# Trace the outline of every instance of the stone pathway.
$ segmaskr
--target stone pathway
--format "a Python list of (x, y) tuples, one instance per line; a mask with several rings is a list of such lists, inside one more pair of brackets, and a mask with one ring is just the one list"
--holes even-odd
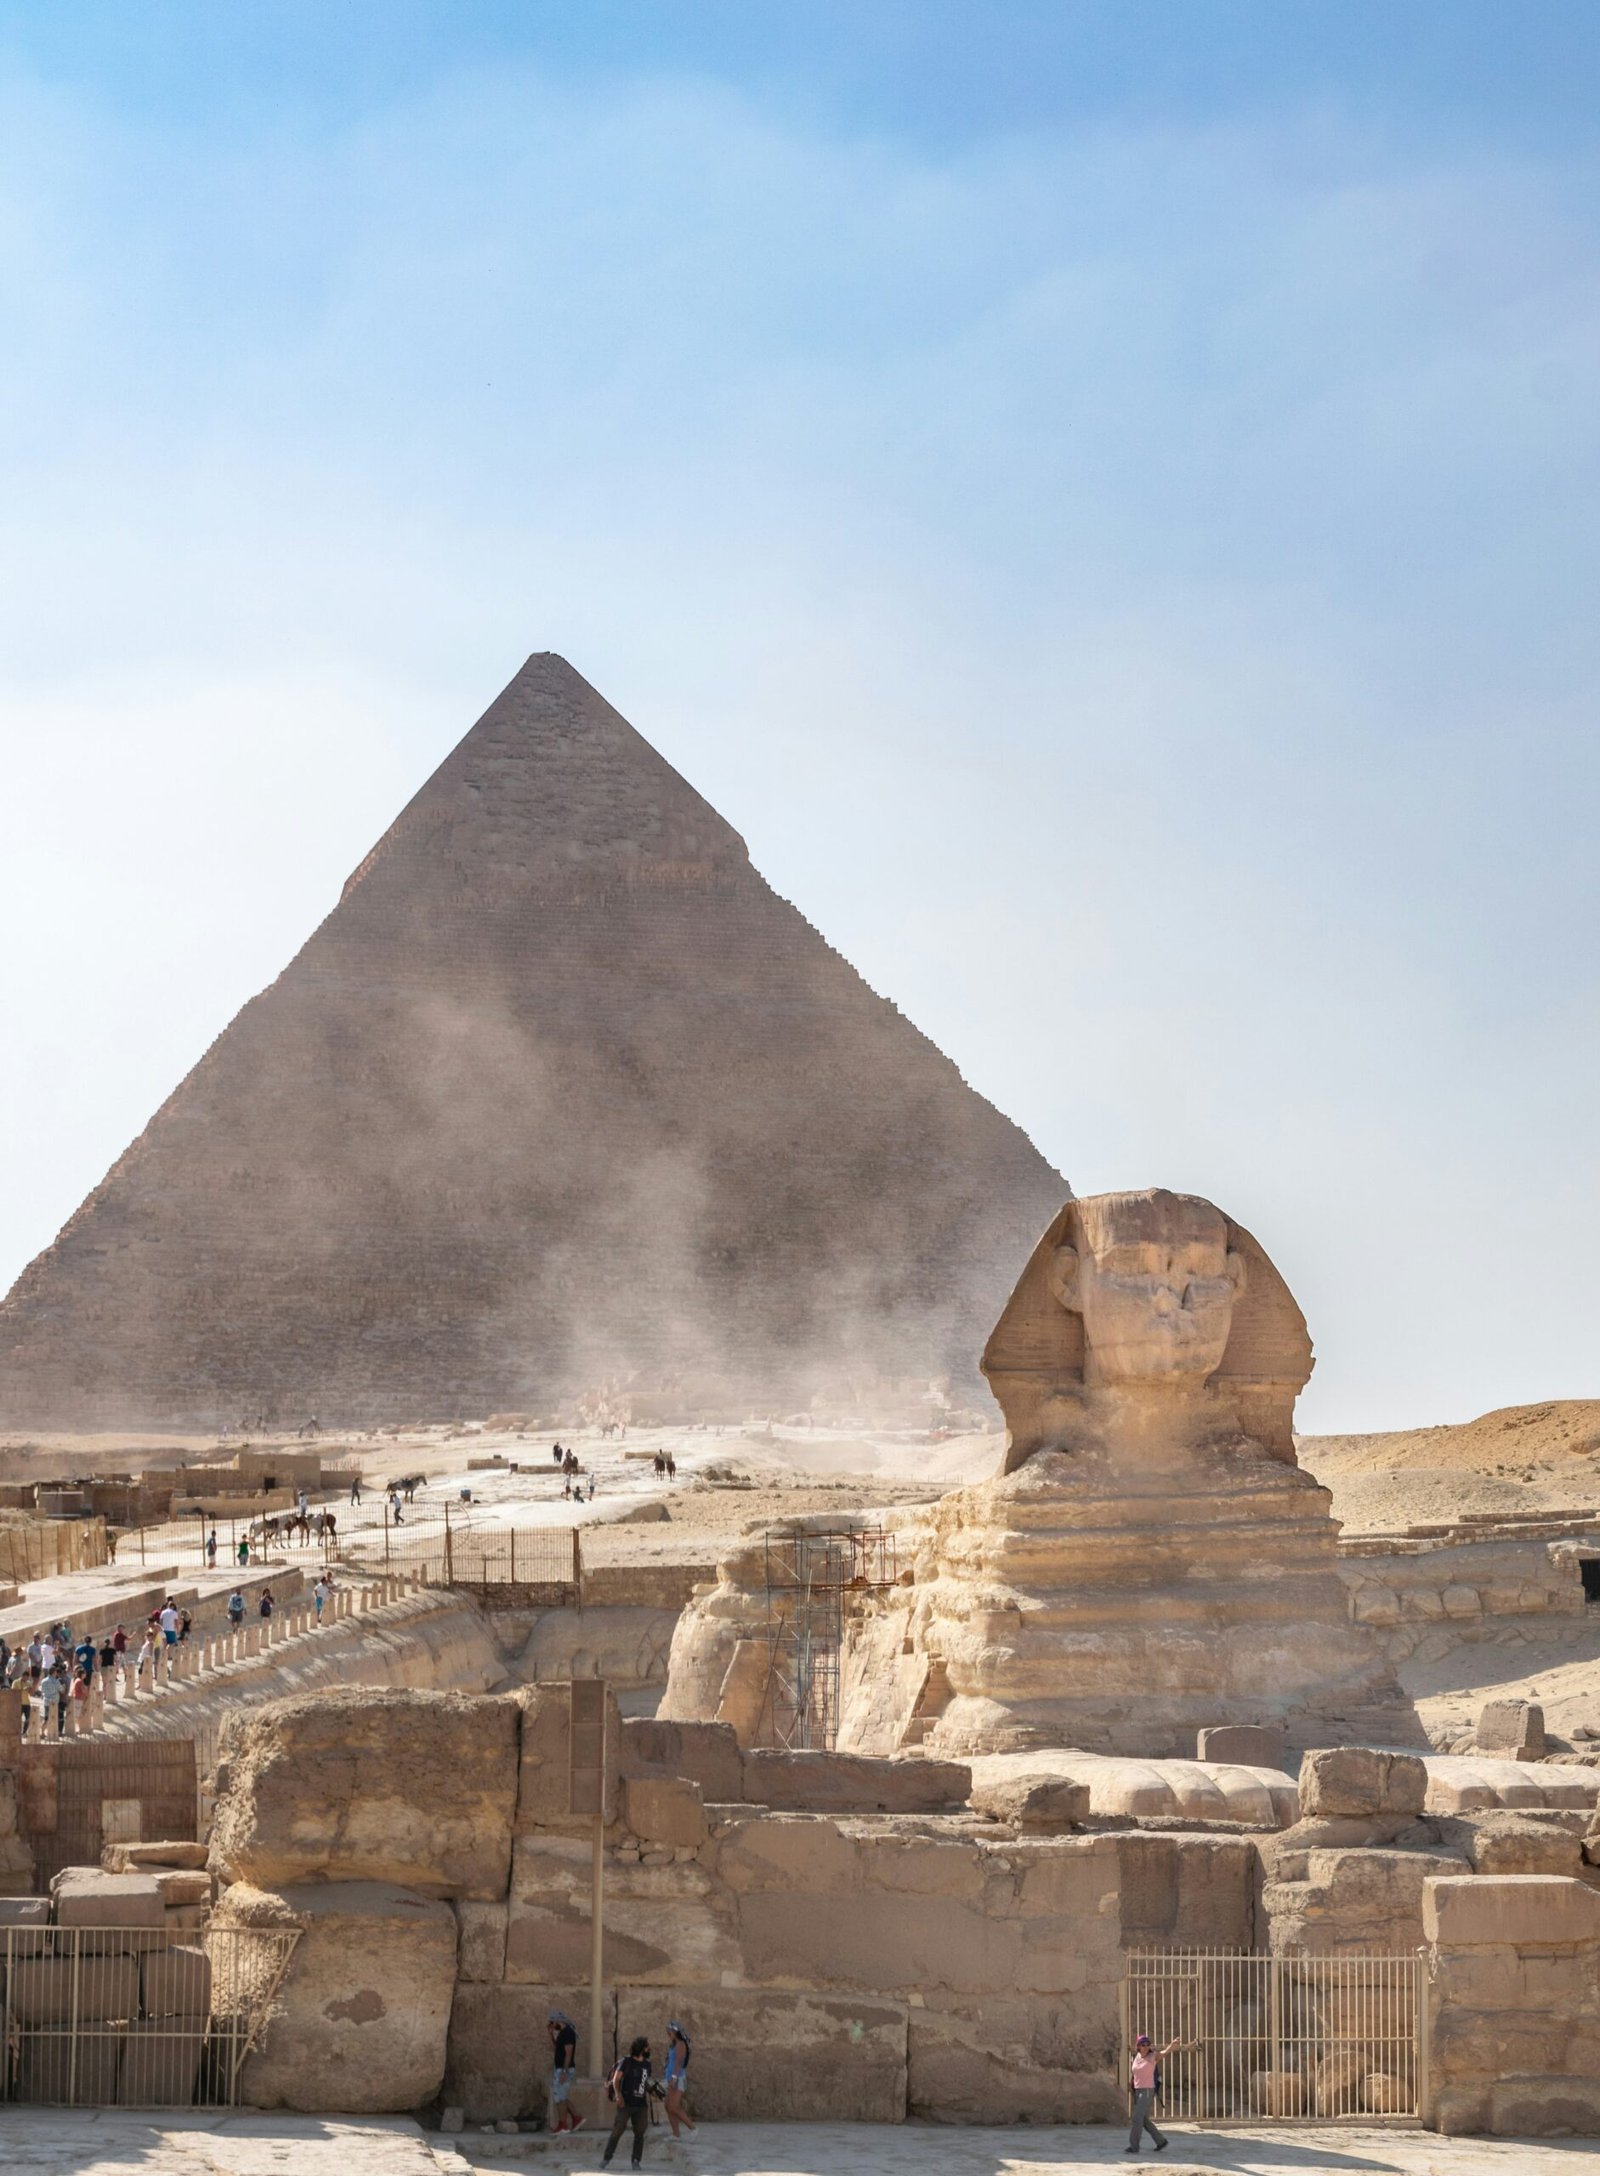
[[(0, 2111), (0, 2165), (23, 2176), (465, 2176), (478, 2169), (500, 2176), (533, 2163), (540, 2176), (594, 2176), (603, 2143), (587, 2131), (576, 2142), (540, 2136), (427, 2138), (406, 2119), (294, 2117), (257, 2113), (172, 2113), (7, 2109)], [(1135, 2165), (1124, 2153), (1125, 2133), (1102, 2127), (983, 2129), (923, 2126), (717, 2124), (674, 2144), (663, 2130), (651, 2131), (644, 2167), (663, 2176), (1055, 2176), (1062, 2170)], [(1381, 2131), (1338, 2127), (1223, 2133), (1174, 2126), (1170, 2152), (1140, 2157), (1170, 2176), (1393, 2176), (1600, 2176), (1600, 2140), (1530, 2142), (1444, 2139), (1416, 2130)], [(624, 2146), (614, 2166), (621, 2176), (628, 2166)]]
[[(1126, 2155), (1126, 2130), (1098, 2126), (1014, 2129), (973, 2129), (928, 2125), (718, 2124), (674, 2143), (663, 2129), (651, 2130), (644, 2169), (665, 2176), (1057, 2176), (1057, 2171), (1154, 2165), (1170, 2176), (1226, 2171), (1228, 2176), (1600, 2176), (1600, 2140), (1526, 2142), (1443, 2138), (1418, 2130), (1375, 2130), (1337, 2126), (1221, 2132), (1174, 2124), (1168, 2152)], [(536, 2161), (540, 2176), (593, 2176), (601, 2149), (587, 2131), (577, 2143), (534, 2136), (492, 2139), (473, 2133), (435, 2141), (483, 2171), (506, 2170), (511, 2159)], [(620, 2173), (627, 2168), (625, 2144), (612, 2167)]]

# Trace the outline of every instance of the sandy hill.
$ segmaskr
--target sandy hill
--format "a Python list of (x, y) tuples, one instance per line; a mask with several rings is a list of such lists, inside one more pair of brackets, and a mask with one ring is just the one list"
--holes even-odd
[(1600, 1399), (1562, 1401), (1499, 1409), (1466, 1423), (1363, 1435), (1299, 1437), (1299, 1459), (1334, 1493), (1336, 1513), (1351, 1532), (1437, 1521), (1464, 1513), (1600, 1506)]

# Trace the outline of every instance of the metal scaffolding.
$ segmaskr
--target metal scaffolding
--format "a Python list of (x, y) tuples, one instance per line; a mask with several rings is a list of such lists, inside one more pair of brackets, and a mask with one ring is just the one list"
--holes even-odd
[(882, 1529), (772, 1532), (765, 1539), (766, 1629), (769, 1661), (763, 1721), (777, 1745), (791, 1749), (831, 1749), (836, 1743), (839, 1719), (841, 1649), (846, 1596), (893, 1584), (897, 1576), (896, 1538)]

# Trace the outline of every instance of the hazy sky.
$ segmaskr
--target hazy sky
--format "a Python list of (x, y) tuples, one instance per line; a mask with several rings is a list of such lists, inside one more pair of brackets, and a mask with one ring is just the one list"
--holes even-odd
[(1206, 1193), (1255, 1230), (1302, 1300), (1320, 1353), (1304, 1426), (1401, 1426), (1554, 1395), (1598, 1395), (1600, 682), (1600, 7), (1445, 0), (1106, 0), (1106, 5), (608, 0), (259, 1), (9, 0), (0, 44), (0, 1286), (40, 1249), (240, 1005), (288, 960), (400, 805), (533, 649), (560, 649), (742, 830), (758, 866), (1085, 1190), (1160, 1183)]

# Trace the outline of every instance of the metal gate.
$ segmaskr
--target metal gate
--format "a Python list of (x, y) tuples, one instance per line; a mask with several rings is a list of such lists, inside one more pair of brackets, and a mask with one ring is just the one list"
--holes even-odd
[(1181, 2045), (1162, 2059), (1160, 2115), (1179, 2121), (1328, 2121), (1343, 2118), (1414, 2117), (1427, 2094), (1423, 1953), (1278, 1956), (1199, 1950), (1130, 1952), (1121, 2003), (1121, 2084), (1127, 2085), (1135, 2035), (1147, 2033), (1158, 2050), (1175, 2039)]
[(141, 1927), (38, 1927), (5, 1929), (5, 2041), (0, 2096), (11, 2102), (87, 2107), (230, 2107), (238, 2104), (242, 2063), (260, 2039), (299, 1936), (298, 1929), (227, 1929), (177, 1936)]

